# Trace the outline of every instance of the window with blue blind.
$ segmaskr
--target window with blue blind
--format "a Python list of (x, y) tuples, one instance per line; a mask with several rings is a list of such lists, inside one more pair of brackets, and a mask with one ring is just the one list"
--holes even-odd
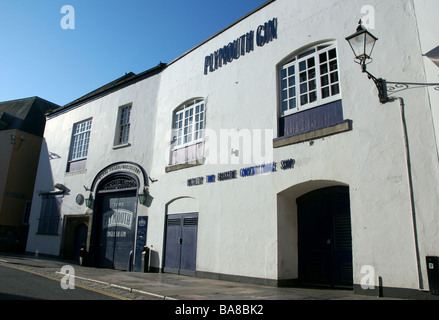
[(203, 147), (205, 124), (205, 103), (203, 99), (192, 99), (178, 107), (174, 112), (173, 117), (173, 136), (170, 162), (170, 166), (194, 162), (203, 158)]
[(337, 125), (344, 122), (343, 114), (338, 55), (337, 48), (335, 43), (324, 43), (319, 45), (308, 47), (289, 59), (279, 67), (279, 137), (290, 137), (325, 128)]

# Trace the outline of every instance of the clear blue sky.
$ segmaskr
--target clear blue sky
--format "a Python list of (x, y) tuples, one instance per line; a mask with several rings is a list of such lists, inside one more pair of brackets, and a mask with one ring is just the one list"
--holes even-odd
[[(0, 102), (34, 96), (38, 96), (60, 105), (64, 105), (118, 78), (128, 72), (139, 73), (156, 66), (161, 62), (169, 62), (200, 43), (262, 4), (265, 0), (104, 0), (0, 0)], [(68, 13), (61, 13), (61, 8), (65, 5), (70, 5), (74, 8), (75, 18), (75, 29), (63, 29), (60, 22)]]

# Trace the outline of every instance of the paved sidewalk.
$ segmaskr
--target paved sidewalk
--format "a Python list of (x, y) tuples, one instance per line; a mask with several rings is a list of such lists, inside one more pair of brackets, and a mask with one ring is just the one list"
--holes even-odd
[(75, 275), (78, 279), (110, 285), (134, 292), (142, 293), (156, 299), (181, 300), (386, 300), (381, 298), (356, 295), (350, 290), (294, 288), (280, 288), (224, 281), (160, 273), (139, 273), (87, 267), (76, 265), (72, 262), (26, 255), (12, 255), (0, 253), (0, 262), (18, 265), (28, 266), (41, 269), (45, 273), (59, 274), (63, 265), (70, 265), (74, 267)]

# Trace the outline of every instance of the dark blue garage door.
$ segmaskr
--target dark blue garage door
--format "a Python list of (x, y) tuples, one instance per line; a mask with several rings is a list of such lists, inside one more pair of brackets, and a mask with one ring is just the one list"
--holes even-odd
[(299, 280), (302, 284), (308, 284), (325, 285), (337, 287), (352, 287), (353, 283), (352, 260), (352, 243), (350, 210), (349, 191), (348, 187), (333, 187), (315, 191), (305, 195), (297, 199), (298, 212)]
[(196, 267), (197, 234), (198, 224), (198, 216), (197, 212), (192, 214), (184, 214), (168, 215), (167, 218), (166, 241), (165, 254), (165, 263), (164, 270), (165, 272), (188, 275), (195, 275)]

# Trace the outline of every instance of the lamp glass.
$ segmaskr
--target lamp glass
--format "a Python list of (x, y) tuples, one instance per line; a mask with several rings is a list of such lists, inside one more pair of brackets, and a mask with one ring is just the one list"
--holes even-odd
[(378, 40), (372, 34), (366, 31), (365, 35), (364, 44), (365, 42), (364, 49), (364, 53), (367, 58), (371, 58), (372, 53), (376, 42)]
[(357, 32), (350, 36), (346, 38), (350, 45), (353, 51), (356, 58), (362, 62), (368, 60), (366, 59), (371, 59), (371, 55), (373, 51), (375, 44), (378, 39), (364, 28), (359, 28)]
[(86, 207), (91, 208), (93, 204), (93, 197), (91, 193), (88, 199), (87, 197), (85, 200)]
[(145, 194), (140, 194), (139, 193), (138, 198), (140, 204), (145, 204), (147, 199), (147, 195)]

